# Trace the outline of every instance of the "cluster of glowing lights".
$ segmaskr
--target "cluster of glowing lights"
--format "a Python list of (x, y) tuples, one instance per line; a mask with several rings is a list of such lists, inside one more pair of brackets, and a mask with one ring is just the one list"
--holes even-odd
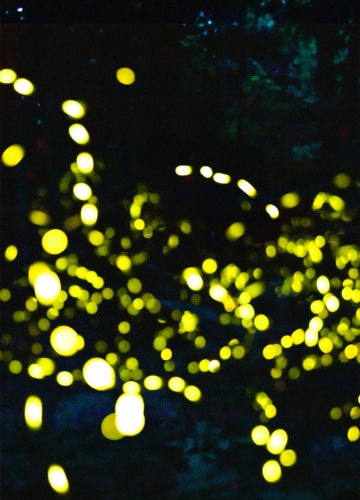
[[(133, 239), (128, 236), (120, 237), (121, 251), (115, 254), (108, 251), (109, 243), (115, 232), (111, 228), (93, 229), (100, 215), (92, 189), (85, 179), (92, 180), (95, 163), (92, 153), (81, 151), (70, 168), (76, 180), (72, 188), (73, 198), (85, 202), (64, 230), (82, 225), (88, 241), (98, 256), (105, 256), (114, 267), (123, 274), (124, 286), (117, 292), (105, 286), (103, 278), (63, 254), (69, 247), (68, 234), (62, 229), (48, 229), (52, 217), (42, 209), (30, 211), (29, 218), (41, 234), (41, 246), (47, 257), (58, 256), (55, 267), (45, 262), (35, 262), (29, 267), (28, 280), (34, 291), (34, 296), (27, 299), (25, 309), (28, 317), (42, 305), (46, 316), (38, 320), (38, 331), (50, 332), (48, 339), (56, 357), (72, 357), (85, 347), (85, 339), (70, 326), (62, 325), (52, 329), (51, 321), (57, 318), (67, 299), (72, 300), (89, 314), (96, 314), (103, 301), (116, 298), (121, 309), (128, 313), (130, 320), (121, 320), (118, 324), (115, 352), (109, 352), (108, 342), (99, 339), (94, 346), (99, 356), (89, 358), (79, 371), (56, 370), (56, 362), (49, 358), (39, 357), (27, 367), (27, 374), (35, 380), (54, 375), (59, 386), (67, 387), (80, 380), (96, 391), (107, 391), (116, 388), (118, 376), (123, 382), (123, 392), (117, 399), (114, 411), (101, 421), (101, 432), (106, 439), (115, 440), (141, 433), (145, 425), (145, 412), (140, 383), (147, 392), (167, 388), (194, 403), (201, 401), (202, 390), (176, 374), (176, 360), (171, 343), (171, 338), (177, 334), (191, 341), (198, 352), (204, 352), (208, 339), (201, 333), (201, 316), (186, 308), (171, 310), (171, 320), (178, 325), (171, 328), (164, 317), (161, 301), (145, 290), (142, 281), (134, 276), (136, 267), (147, 261), (146, 251), (132, 254)], [(292, 238), (284, 231), (276, 241), (266, 243), (264, 254), (270, 260), (285, 254), (291, 255), (302, 262), (304, 270), (291, 273), (286, 269), (281, 273), (282, 281), (277, 293), (283, 296), (311, 291), (317, 295), (309, 304), (312, 316), (307, 325), (285, 334), (275, 343), (267, 343), (262, 351), (263, 358), (274, 363), (270, 371), (271, 377), (279, 381), (286, 372), (289, 380), (297, 380), (303, 373), (332, 364), (336, 354), (341, 362), (360, 361), (360, 347), (358, 341), (360, 318), (359, 307), (352, 321), (342, 318), (328, 330), (326, 320), (342, 308), (342, 299), (352, 305), (360, 303), (360, 288), (358, 267), (360, 251), (355, 245), (341, 246), (334, 236), (328, 241), (321, 235)], [(242, 325), (253, 338), (256, 332), (266, 332), (272, 328), (272, 319), (264, 313), (258, 313), (255, 299), (266, 291), (261, 268), (242, 270), (234, 262), (221, 267), (214, 257), (206, 257), (198, 267), (190, 266), (182, 271), (181, 278), (187, 289), (183, 297), (195, 307), (200, 305), (203, 296), (223, 305), (218, 320), (219, 325)], [(131, 356), (133, 329), (130, 317), (139, 315), (144, 310), (156, 315), (160, 328), (153, 341), (153, 347), (162, 363), (166, 376), (144, 375), (137, 359)], [(275, 429), (272, 433), (264, 424), (252, 428), (251, 437), (255, 445), (262, 446), (274, 457), (262, 466), (262, 477), (271, 484), (282, 478), (282, 467), (292, 467), (297, 461), (296, 451), (287, 448), (288, 436), (284, 429)], [(217, 373), (224, 362), (233, 359), (242, 360), (250, 347), (235, 337), (217, 349), (219, 354), (188, 362), (188, 374)], [(150, 224), (143, 214), (143, 204), (151, 202), (155, 207), (159, 201), (157, 193), (137, 193), (129, 205), (130, 227), (136, 241), (139, 234), (148, 239), (163, 221), (154, 219)], [(313, 199), (312, 210), (321, 212), (326, 206), (338, 217), (347, 207), (342, 197), (321, 191)], [(24, 416), (28, 429), (37, 430), (42, 427), (42, 400), (33, 394), (25, 401)], [(316, 265), (321, 263), (328, 246), (334, 251), (337, 269), (342, 270), (349, 266), (348, 278), (342, 281), (317, 272)], [(34, 93), (34, 86), (29, 80), (18, 78), (14, 70), (4, 69), (0, 71), (0, 83), (13, 84), (16, 92), (26, 96)], [(61, 494), (69, 492), (69, 483), (64, 469), (58, 465), (50, 465), (47, 478), (54, 491)], [(191, 220), (178, 220), (178, 234), (169, 234), (164, 254), (182, 245), (181, 237), (192, 233)], [(258, 393), (256, 399), (262, 424), (277, 416), (277, 409), (266, 393)], [(23, 159), (26, 151), (21, 145), (12, 144), (2, 152), (1, 161), (7, 167), (16, 167)], [(62, 111), (73, 120), (80, 120), (86, 115), (86, 106), (82, 101), (68, 100), (62, 103)], [(74, 123), (69, 128), (69, 136), (79, 146), (87, 145), (91, 138), (84, 124)], [(219, 184), (231, 184), (232, 177), (205, 165), (200, 168), (200, 175)], [(224, 237), (233, 243), (247, 234), (244, 222), (236, 221), (227, 226)], [(290, 210), (301, 204), (300, 194), (289, 191), (279, 198), (279, 207)], [(60, 272), (66, 272), (69, 277), (86, 282), (95, 289), (90, 292), (83, 286), (72, 284), (66, 291), (61, 289)], [(311, 351), (298, 360), (299, 367), (290, 365), (285, 352), (302, 345)], [(130, 86), (136, 81), (133, 69), (124, 67), (117, 70), (116, 77), (121, 85)], [(239, 179), (236, 186), (251, 199), (259, 193), (248, 180)], [(344, 189), (351, 185), (352, 179), (346, 174), (340, 173), (333, 178), (335, 188)], [(360, 440), (360, 427), (351, 424), (346, 433), (349, 443)], [(290, 228), (310, 228), (309, 218), (292, 218)], [(5, 259), (10, 263), (17, 258), (18, 248), (10, 244), (4, 251)], [(277, 205), (270, 203), (263, 207), (271, 219), (278, 219), (280, 212)], [(194, 173), (191, 165), (177, 165), (175, 175), (186, 177)], [(22, 362), (12, 358), (8, 370), (13, 374), (20, 374), (24, 368)], [(345, 411), (336, 407), (331, 410), (330, 418), (337, 421)], [(11, 298), (11, 292), (5, 288), (0, 291), (0, 300), (7, 303)], [(33, 342), (32, 353), (38, 357), (43, 348), (40, 342)], [(352, 419), (359, 418), (360, 409), (354, 405), (349, 412)], [(14, 318), (22, 318), (23, 312), (17, 311)], [(70, 320), (75, 309), (67, 309)]]
[(297, 455), (295, 451), (291, 449), (287, 449), (286, 446), (288, 442), (288, 435), (284, 429), (277, 429), (272, 432), (264, 425), (256, 425), (251, 432), (251, 438), (255, 445), (260, 446), (265, 446), (269, 453), (274, 455), (278, 455), (279, 459), (280, 460), (272, 459), (265, 462), (262, 469), (262, 473), (265, 480), (270, 483), (274, 483), (280, 480), (282, 475), (282, 470), (281, 466), (288, 467), (294, 466), (297, 460)]
[(14, 70), (10, 68), (4, 68), (0, 70), (0, 83), (8, 85), (8, 84), (12, 84), (15, 91), (19, 94), (24, 96), (28, 96), (34, 93), (35, 89), (34, 85), (29, 79), (21, 77), (19, 78)]

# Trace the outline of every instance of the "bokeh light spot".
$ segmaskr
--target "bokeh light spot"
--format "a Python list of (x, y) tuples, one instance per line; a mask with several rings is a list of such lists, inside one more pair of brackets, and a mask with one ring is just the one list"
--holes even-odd
[(81, 220), (84, 225), (89, 226), (96, 224), (98, 217), (98, 211), (97, 206), (91, 203), (87, 203), (82, 206), (80, 213)]
[(30, 395), (26, 400), (24, 410), (24, 416), (26, 424), (30, 429), (34, 430), (38, 430), (42, 427), (43, 410), (42, 401), (38, 396), (34, 395)]
[(242, 236), (245, 232), (245, 226), (243, 223), (239, 222), (234, 222), (227, 228), (225, 234), (226, 238), (230, 241), (235, 241)]
[(73, 193), (75, 197), (79, 200), (84, 201), (88, 200), (92, 195), (92, 191), (91, 187), (87, 184), (83, 182), (78, 182), (80, 183), (76, 183), (73, 187)]
[(70, 136), (73, 141), (78, 144), (81, 145), (87, 144), (89, 142), (90, 138), (89, 134), (87, 130), (83, 125), (78, 123), (71, 124), (68, 130)]
[(0, 83), (5, 84), (11, 84), (16, 80), (17, 76), (15, 71), (9, 68), (4, 68), (0, 70)]
[(241, 179), (239, 181), (238, 179), (237, 185), (239, 188), (241, 190), (250, 197), (254, 198), (255, 197), (257, 196), (257, 192), (253, 185), (249, 182), (247, 180)]
[(70, 117), (75, 119), (79, 119), (83, 118), (86, 112), (86, 108), (85, 106), (82, 102), (74, 100), (67, 100), (62, 103), (62, 111)]
[(360, 430), (358, 426), (352, 426), (348, 429), (347, 433), (347, 437), (350, 442), (354, 442), (360, 439)]
[(203, 165), (200, 169), (200, 173), (203, 177), (207, 178), (211, 178), (213, 174), (213, 169), (211, 167)]
[(280, 198), (280, 204), (285, 208), (290, 209), (296, 207), (300, 202), (300, 197), (298, 193), (294, 192), (289, 192), (285, 194)]
[(181, 176), (186, 176), (191, 175), (192, 171), (192, 167), (189, 165), (178, 165), (177, 167), (176, 165), (175, 171), (176, 175)]
[(14, 245), (9, 245), (5, 250), (4, 255), (5, 259), (10, 262), (11, 262), (15, 260), (18, 254), (18, 250), (16, 246)]
[(142, 396), (139, 394), (121, 394), (116, 402), (115, 407), (116, 418), (115, 418), (116, 426), (120, 433), (127, 436), (134, 436), (140, 433), (143, 429), (145, 425), (144, 406), (144, 402)]
[(25, 155), (25, 150), (22, 145), (16, 144), (12, 144), (14, 145), (11, 145), (2, 152), (1, 159), (3, 164), (8, 167), (15, 167), (21, 162)]
[(184, 394), (185, 398), (192, 402), (196, 402), (200, 400), (202, 396), (201, 392), (199, 388), (193, 385), (188, 385), (184, 390)]
[(80, 172), (84, 174), (88, 174), (92, 172), (94, 167), (94, 160), (91, 154), (87, 152), (83, 152), (78, 154), (76, 159), (76, 163)]
[(114, 370), (110, 364), (102, 358), (95, 357), (90, 359), (83, 365), (83, 375), (86, 382), (90, 387), (99, 391), (104, 391), (113, 388), (115, 385), (116, 379)]
[(71, 386), (74, 380), (73, 374), (71, 372), (67, 371), (62, 371), (57, 374), (56, 379), (57, 383), (62, 386), (66, 387)]
[(155, 375), (150, 375), (144, 378), (144, 387), (148, 390), (158, 390), (162, 388), (163, 384), (163, 380), (159, 376)]
[(35, 295), (40, 304), (47, 306), (53, 304), (60, 294), (61, 290), (61, 285), (60, 280), (56, 273), (49, 270), (44, 270), (36, 277), (34, 283), (34, 287)]
[(254, 443), (259, 446), (263, 446), (266, 445), (270, 437), (270, 433), (268, 429), (268, 428), (263, 425), (259, 425), (255, 427), (254, 427), (251, 432), (251, 438)]
[(103, 436), (107, 439), (115, 441), (123, 438), (125, 436), (119, 430), (116, 425), (116, 413), (112, 413), (104, 417), (104, 418), (101, 423), (101, 432)]
[(283, 451), (282, 451), (279, 458), (281, 464), (285, 467), (289, 467), (293, 466), (296, 462), (297, 460), (297, 456), (295, 451), (291, 449), (287, 449)]
[(282, 475), (282, 472), (280, 464), (275, 460), (270, 460), (264, 463), (262, 470), (262, 473), (265, 480), (270, 483), (274, 483), (280, 480)]
[(29, 80), (25, 78), (17, 78), (13, 84), (14, 90), (18, 93), (25, 96), (31, 95), (35, 90), (33, 83)]
[(53, 255), (57, 255), (63, 252), (67, 248), (68, 244), (68, 238), (65, 232), (59, 229), (52, 229), (47, 231), (42, 238), (41, 243), (43, 248), (48, 254)]
[(116, 72), (116, 77), (119, 82), (120, 83), (124, 85), (131, 85), (135, 82), (136, 76), (135, 78), (135, 73), (131, 68), (125, 67), (120, 67)]
[(62, 325), (55, 328), (52, 332), (50, 336), (50, 343), (52, 347), (59, 355), (64, 356), (73, 356), (79, 349), (81, 345), (79, 342), (79, 337), (76, 331), (72, 328), (68, 326)]
[(229, 184), (231, 181), (231, 176), (227, 174), (219, 172), (217, 172), (213, 174), (213, 181), (219, 184)]
[(285, 449), (288, 439), (288, 437), (286, 431), (282, 429), (277, 429), (271, 434), (268, 442), (267, 443), (267, 448), (270, 453), (275, 454), (279, 454)]
[(51, 487), (56, 493), (62, 494), (66, 494), (69, 490), (69, 483), (66, 474), (64, 470), (61, 466), (56, 464), (49, 465), (48, 474), (48, 480)]
[(269, 216), (273, 219), (275, 219), (279, 217), (279, 211), (277, 207), (275, 205), (271, 204), (267, 204), (265, 208), (265, 209)]
[(265, 331), (269, 328), (270, 324), (269, 318), (264, 314), (259, 314), (254, 317), (254, 325), (257, 330), (261, 331)]

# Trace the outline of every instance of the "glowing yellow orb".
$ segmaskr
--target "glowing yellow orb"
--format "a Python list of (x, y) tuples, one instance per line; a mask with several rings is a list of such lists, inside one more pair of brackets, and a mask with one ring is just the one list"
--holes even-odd
[(269, 439), (270, 435), (268, 428), (263, 425), (259, 425), (255, 427), (254, 427), (251, 432), (251, 437), (253, 441), (256, 445), (261, 446), (266, 445)]
[(300, 197), (298, 193), (294, 192), (289, 192), (285, 194), (280, 198), (280, 204), (285, 208), (290, 209), (296, 207), (300, 202)]
[(9, 84), (13, 83), (16, 79), (17, 76), (15, 71), (11, 69), (7, 68), (2, 68), (4, 69), (0, 70), (0, 83), (5, 84)]
[(97, 207), (93, 204), (89, 203), (87, 203), (82, 206), (80, 214), (81, 220), (83, 224), (89, 226), (93, 225), (97, 222), (98, 216), (98, 211)]
[(63, 252), (67, 248), (68, 244), (68, 240), (67, 236), (63, 230), (57, 229), (51, 229), (45, 233), (43, 237), (41, 243), (44, 250), (49, 254), (53, 255), (57, 255)]
[(211, 178), (213, 175), (213, 171), (211, 167), (205, 165), (200, 168), (200, 173), (203, 177), (207, 178)]
[(360, 439), (360, 430), (358, 426), (350, 426), (347, 432), (347, 437), (350, 442), (354, 442)]
[(282, 475), (282, 472), (280, 464), (275, 460), (269, 460), (263, 465), (262, 472), (264, 478), (267, 482), (272, 483), (279, 481)]
[(14, 167), (19, 164), (24, 157), (25, 155), (25, 150), (21, 145), (17, 144), (13, 144), (4, 150), (1, 156), (2, 163), (6, 166), (9, 167)]
[(4, 255), (6, 260), (11, 262), (15, 260), (18, 254), (18, 250), (16, 246), (14, 245), (9, 245), (5, 250)]
[(116, 73), (116, 77), (119, 82), (124, 85), (132, 85), (135, 81), (136, 77), (135, 76), (135, 72), (130, 68), (127, 67), (123, 67), (118, 69)]
[(286, 431), (282, 429), (276, 429), (271, 435), (267, 443), (267, 448), (270, 453), (275, 454), (279, 454), (285, 449), (288, 439), (288, 437)]
[(62, 103), (62, 108), (63, 112), (72, 118), (80, 119), (81, 118), (85, 115), (86, 111), (86, 107), (85, 106), (82, 102), (74, 100), (67, 100)]
[(242, 236), (245, 232), (245, 226), (243, 223), (239, 222), (233, 222), (227, 229), (225, 233), (226, 238), (231, 241), (235, 241)]
[(94, 160), (91, 154), (87, 152), (82, 152), (77, 156), (76, 161), (78, 167), (81, 173), (86, 174), (88, 174), (92, 172), (94, 167)]
[(145, 425), (144, 406), (144, 402), (142, 396), (138, 394), (122, 394), (117, 400), (115, 407), (116, 419), (116, 426), (120, 433), (127, 436), (133, 436), (139, 434), (143, 429)]
[(323, 294), (327, 293), (330, 289), (330, 282), (328, 278), (326, 276), (322, 275), (318, 277), (316, 281), (316, 286), (319, 292)]
[(26, 424), (29, 428), (33, 430), (37, 430), (41, 428), (42, 424), (42, 412), (43, 414), (42, 405), (42, 401), (38, 396), (32, 395), (27, 398), (25, 404), (24, 411), (24, 415)]
[(237, 185), (239, 188), (241, 190), (250, 197), (255, 197), (257, 196), (257, 192), (253, 185), (244, 179), (239, 179), (237, 183)]
[(111, 365), (106, 361), (101, 358), (95, 357), (90, 359), (84, 364), (83, 369), (83, 375), (86, 382), (92, 388), (100, 391), (104, 391), (113, 388), (115, 385), (116, 379), (115, 372)]
[(67, 387), (68, 386), (72, 385), (73, 381), (74, 383), (74, 378), (72, 373), (67, 371), (62, 371), (58, 373), (56, 377), (56, 380), (59, 385)]
[(35, 90), (35, 88), (32, 82), (27, 79), (23, 78), (17, 78), (13, 84), (14, 90), (18, 93), (22, 95), (31, 95)]
[(60, 465), (53, 464), (49, 466), (48, 473), (48, 480), (51, 487), (56, 493), (62, 494), (66, 494), (69, 490), (69, 483), (66, 474), (64, 470)]
[(273, 219), (275, 219), (279, 217), (279, 211), (277, 207), (275, 205), (271, 204), (267, 204), (265, 208), (265, 209), (269, 216)]
[(263, 314), (259, 314), (255, 316), (254, 321), (254, 325), (256, 329), (260, 331), (264, 331), (268, 329), (270, 324), (269, 318), (265, 315)]
[(89, 134), (86, 128), (82, 125), (78, 123), (71, 124), (68, 130), (70, 136), (75, 143), (82, 145), (86, 144), (89, 142), (90, 138)]
[(191, 174), (192, 172), (192, 167), (189, 165), (177, 165), (175, 169), (175, 173), (179, 176), (186, 176)]
[(75, 354), (79, 349), (80, 345), (78, 335), (76, 331), (72, 328), (68, 326), (62, 325), (55, 328), (52, 332), (50, 336), (50, 343), (52, 347), (56, 352), (62, 356), (71, 356)]
[(216, 183), (221, 184), (229, 184), (231, 181), (231, 176), (227, 174), (219, 172), (217, 172), (213, 174), (213, 179)]
[(287, 449), (283, 451), (282, 451), (280, 455), (280, 462), (282, 466), (288, 467), (292, 466), (296, 463), (297, 459), (297, 456), (295, 451), (291, 449)]
[(202, 270), (207, 274), (211, 274), (216, 272), (218, 266), (216, 261), (215, 260), (211, 258), (206, 258), (202, 263)]
[(189, 267), (185, 269), (184, 270), (182, 274), (189, 288), (195, 291), (199, 291), (203, 287), (204, 283), (202, 277), (201, 277), (199, 269), (195, 267)]
[(31, 285), (34, 286), (36, 280), (40, 275), (41, 274), (47, 271), (51, 271), (50, 267), (44, 262), (39, 261), (30, 265), (28, 271), (28, 278)]
[(59, 278), (56, 273), (50, 270), (45, 271), (40, 273), (36, 278), (34, 283), (34, 287), (35, 295), (40, 304), (45, 305), (51, 305), (58, 297), (61, 291), (61, 283)]
[(116, 426), (116, 415), (115, 413), (111, 413), (104, 418), (101, 423), (101, 432), (103, 436), (107, 439), (112, 440), (118, 440), (124, 437), (124, 434), (121, 433)]
[(192, 402), (196, 402), (200, 400), (202, 396), (202, 394), (199, 388), (193, 385), (188, 385), (184, 390), (184, 395), (186, 398), (187, 399)]
[(91, 187), (87, 184), (83, 182), (78, 182), (80, 183), (76, 183), (73, 187), (73, 193), (75, 197), (79, 200), (85, 201), (89, 199), (92, 195), (92, 191)]
[(180, 377), (176, 376), (169, 378), (168, 385), (169, 389), (175, 392), (181, 392), (185, 389), (186, 385), (186, 384), (185, 380)]
[(148, 375), (144, 380), (144, 387), (148, 390), (158, 390), (162, 388), (163, 384), (162, 378), (156, 375)]

